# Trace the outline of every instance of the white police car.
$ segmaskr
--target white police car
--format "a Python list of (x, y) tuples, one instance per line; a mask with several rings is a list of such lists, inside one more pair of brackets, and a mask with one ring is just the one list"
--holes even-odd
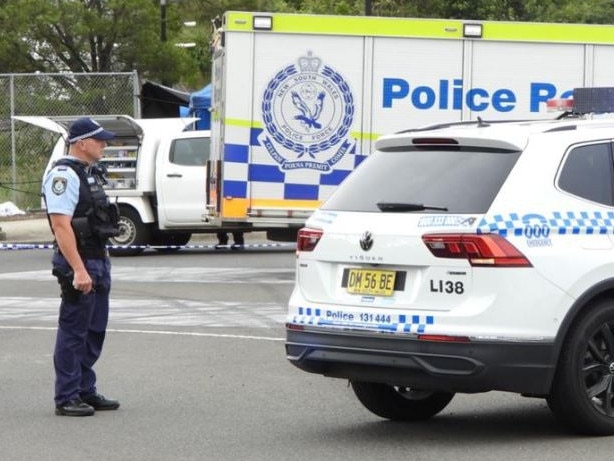
[[(614, 120), (569, 117), (560, 120), (534, 122), (462, 123), (411, 131), (380, 138), (375, 151), (309, 220), (298, 236), (295, 287), (288, 305), (286, 357), (301, 370), (349, 380), (358, 399), (372, 413), (394, 420), (422, 420), (442, 411), (457, 392), (471, 393), (498, 390), (545, 398), (557, 417), (579, 433), (614, 434)], [(575, 92), (576, 106), (588, 97), (602, 98), (605, 88)]]

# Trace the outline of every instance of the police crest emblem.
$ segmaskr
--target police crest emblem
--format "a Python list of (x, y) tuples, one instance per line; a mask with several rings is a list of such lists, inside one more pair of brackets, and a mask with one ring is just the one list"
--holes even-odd
[(60, 177), (55, 177), (52, 182), (52, 186), (51, 188), (53, 192), (55, 195), (59, 195), (63, 194), (66, 190), (67, 185), (67, 181), (66, 178)]
[(260, 141), (282, 170), (311, 169), (327, 173), (353, 146), (353, 142), (347, 136), (353, 122), (355, 106), (353, 96), (349, 86), (342, 76), (309, 51), (306, 56), (300, 57), (297, 62), (282, 69), (268, 83), (262, 99), (262, 113), (265, 129)]

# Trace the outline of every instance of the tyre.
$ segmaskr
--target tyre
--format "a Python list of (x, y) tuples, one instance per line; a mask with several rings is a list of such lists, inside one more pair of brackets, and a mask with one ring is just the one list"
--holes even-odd
[(550, 395), (547, 398), (548, 405), (558, 419), (573, 430), (581, 434), (600, 435), (614, 435), (614, 300), (608, 299), (599, 302), (589, 308), (570, 330), (562, 348)]
[(179, 251), (181, 249), (179, 247), (186, 245), (190, 240), (193, 234), (189, 233), (164, 233), (159, 231), (154, 233), (152, 239), (152, 245), (159, 246), (168, 246), (174, 248), (155, 248), (155, 250), (161, 253), (174, 253)]
[(130, 248), (112, 248), (108, 251), (115, 256), (130, 256), (140, 254), (145, 248), (134, 248), (148, 245), (150, 242), (151, 234), (149, 226), (142, 222), (139, 215), (134, 209), (125, 207), (120, 207), (119, 227), (120, 231), (119, 235), (110, 239), (110, 244), (119, 246), (132, 247)]
[(454, 393), (450, 393), (418, 390), (402, 386), (394, 386), (386, 384), (363, 382), (352, 382), (351, 386), (359, 401), (370, 411), (380, 417), (396, 421), (418, 421), (428, 419), (442, 411), (454, 397)]

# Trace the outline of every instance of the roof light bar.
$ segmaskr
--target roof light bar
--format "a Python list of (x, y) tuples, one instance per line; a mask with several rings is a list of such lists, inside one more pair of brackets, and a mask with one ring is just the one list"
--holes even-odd
[(546, 101), (547, 112), (560, 111), (566, 111), (570, 112), (574, 110), (574, 99), (551, 99)]
[(575, 113), (584, 114), (592, 113), (596, 114), (601, 113), (610, 113), (614, 112), (614, 87), (595, 87), (591, 88), (576, 88), (573, 90), (574, 110)]

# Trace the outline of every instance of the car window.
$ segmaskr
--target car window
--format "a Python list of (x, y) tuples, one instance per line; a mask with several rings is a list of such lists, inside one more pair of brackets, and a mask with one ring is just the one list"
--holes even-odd
[[(478, 150), (474, 148), (456, 147), (449, 149), (439, 148), (408, 148), (392, 151), (377, 151), (366, 159), (342, 184), (322, 208), (329, 210), (371, 212), (380, 212), (377, 203), (385, 202), (394, 203), (407, 203), (446, 208), (448, 213), (483, 213), (487, 211), (521, 153), (517, 152), (494, 150)], [(439, 213), (443, 211), (433, 210)]]
[(185, 138), (173, 141), (170, 153), (170, 162), (178, 165), (189, 166), (204, 166), (209, 158), (210, 152), (210, 138)]
[(610, 143), (601, 143), (576, 147), (570, 151), (566, 158), (559, 177), (559, 187), (563, 190), (580, 197), (599, 203), (609, 205), (613, 205), (612, 174), (613, 167), (611, 147)]

